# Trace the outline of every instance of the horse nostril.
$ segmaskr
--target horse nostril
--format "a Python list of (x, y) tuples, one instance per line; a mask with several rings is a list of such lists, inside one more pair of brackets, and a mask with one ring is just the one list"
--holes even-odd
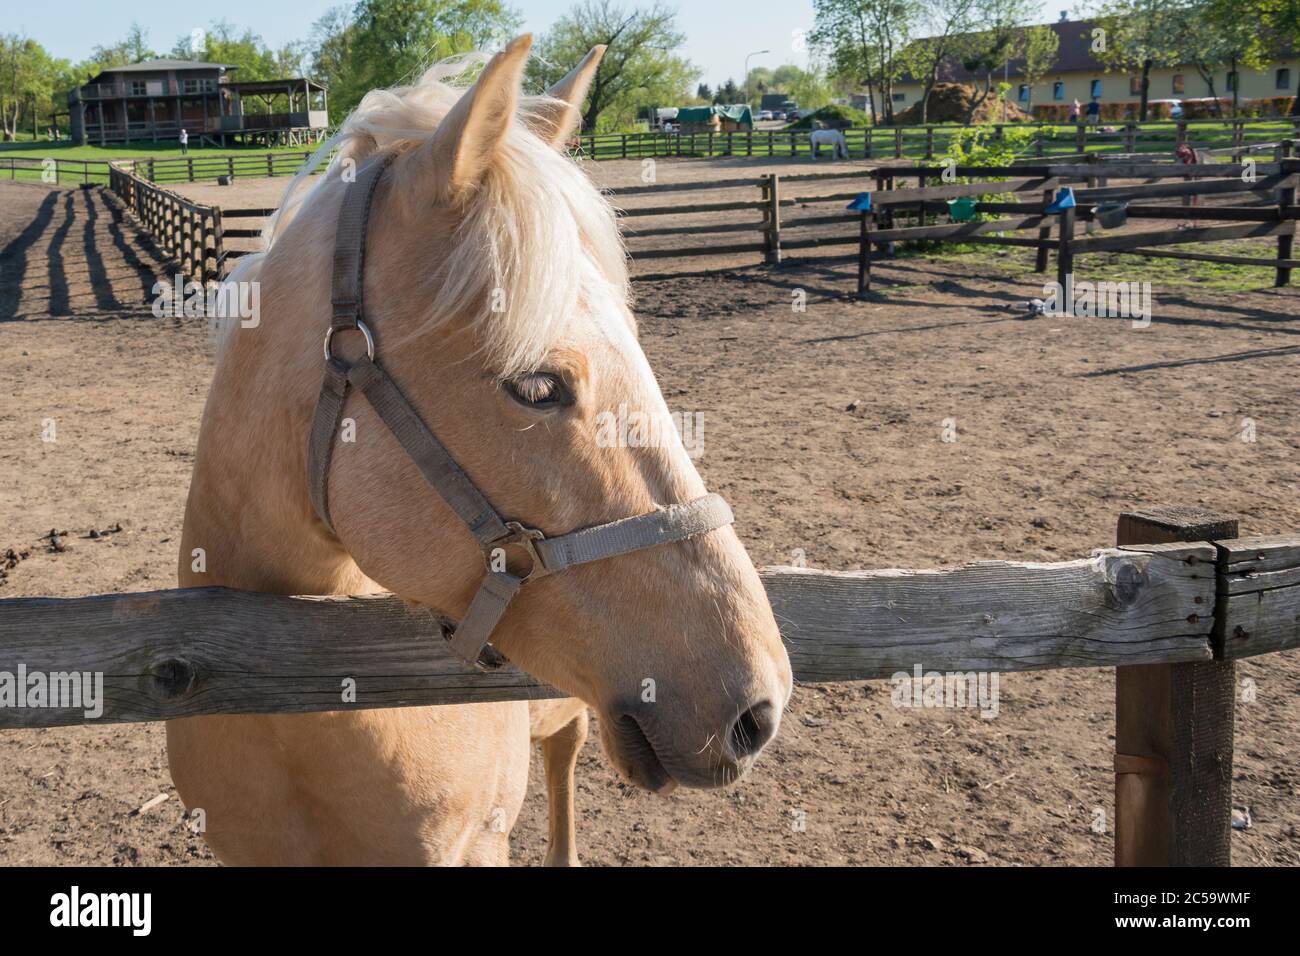
[(775, 706), (769, 701), (762, 701), (742, 713), (732, 725), (728, 738), (729, 747), (734, 758), (738, 760), (757, 755), (771, 739), (775, 733), (777, 713)]

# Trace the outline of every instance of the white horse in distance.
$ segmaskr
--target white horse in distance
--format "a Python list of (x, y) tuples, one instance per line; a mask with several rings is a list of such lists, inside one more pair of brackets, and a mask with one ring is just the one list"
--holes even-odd
[(842, 131), (833, 129), (822, 128), (813, 130), (810, 134), (810, 141), (813, 160), (819, 159), (821, 146), (830, 146), (832, 151), (832, 159), (849, 159), (849, 154), (846, 139)]

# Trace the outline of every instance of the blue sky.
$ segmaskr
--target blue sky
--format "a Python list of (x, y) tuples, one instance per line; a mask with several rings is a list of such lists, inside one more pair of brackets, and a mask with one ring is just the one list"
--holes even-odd
[[(750, 58), (750, 65), (776, 66), (789, 62), (806, 66), (807, 54), (796, 50), (796, 32), (813, 27), (813, 0), (669, 0), (678, 12), (678, 24), (689, 38), (681, 53), (704, 70), (704, 80), (714, 86), (730, 77), (740, 81), (747, 53), (765, 49), (772, 52)], [(44, 3), (23, 3), (18, 0), (4, 0), (7, 9), (2, 30), (28, 34), (60, 58), (84, 59), (96, 44), (108, 45), (120, 39), (133, 18), (148, 30), (151, 46), (165, 51), (194, 28), (208, 25), (195, 16), (196, 5), (167, 0), (132, 0), (131, 4), (96, 0), (62, 0)], [(314, 20), (340, 0), (224, 0), (219, 4), (198, 4), (197, 9), (210, 11), (240, 27), (250, 27), (273, 46), (306, 37)], [(511, 0), (524, 16), (524, 29), (540, 34), (574, 4), (574, 0)], [(620, 0), (626, 6), (636, 6), (636, 0)]]

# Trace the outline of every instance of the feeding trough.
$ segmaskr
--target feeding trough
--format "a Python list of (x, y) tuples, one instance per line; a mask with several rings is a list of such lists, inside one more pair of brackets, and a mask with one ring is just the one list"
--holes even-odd
[(976, 212), (976, 201), (970, 198), (949, 199), (947, 203), (949, 215), (954, 222), (962, 222), (974, 220)]
[(1119, 228), (1127, 223), (1128, 202), (1108, 202), (1097, 205), (1093, 211), (1095, 221), (1106, 229)]

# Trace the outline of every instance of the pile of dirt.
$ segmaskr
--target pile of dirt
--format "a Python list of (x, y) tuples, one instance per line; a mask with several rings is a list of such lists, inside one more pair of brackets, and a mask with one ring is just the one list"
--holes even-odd
[[(968, 120), (972, 103), (979, 96), (974, 88), (964, 83), (936, 83), (929, 100), (926, 121), (931, 124), (941, 123), (982, 124), (988, 123), (1029, 121), (1032, 117), (1009, 100), (1005, 102), (990, 94), (976, 109), (973, 118)], [(895, 123), (902, 125), (916, 125), (921, 123), (921, 102), (917, 103), (895, 116)]]

